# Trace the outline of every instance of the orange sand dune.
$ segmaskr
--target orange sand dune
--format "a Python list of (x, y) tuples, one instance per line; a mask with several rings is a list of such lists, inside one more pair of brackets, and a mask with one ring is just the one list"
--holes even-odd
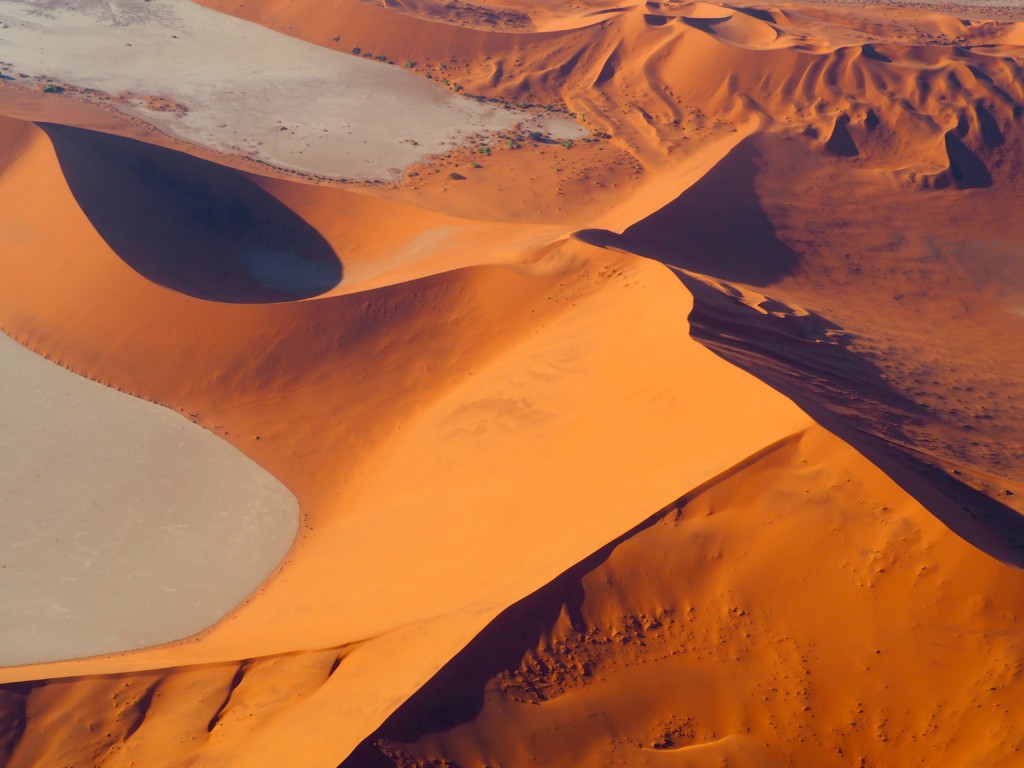
[(552, 765), (709, 766), (1017, 764), (1022, 748), (1018, 710), (1024, 649), (1020, 628), (1024, 575), (994, 561), (953, 535), (867, 461), (819, 427), (777, 444), (735, 471), (676, 502), (501, 615), (470, 646), (368, 739), (344, 765)]
[[(103, 177), (119, 174), (128, 189), (160, 159), (158, 149), (65, 129), (42, 131), (8, 125), (8, 135), (21, 132), (22, 155), (5, 172), (0, 198), (24, 228), (5, 248), (1, 322), (18, 339), (62, 364), (136, 395), (175, 407), (230, 441), (281, 479), (298, 496), (304, 519), (294, 548), (271, 580), (225, 621), (189, 642), (115, 657), (4, 670), (6, 680), (106, 675), (171, 667), (169, 689), (197, 674), (211, 704), (239, 661), (331, 648), (340, 665), (311, 697), (274, 706), (261, 718), (221, 718), (214, 738), (197, 742), (181, 755), (209, 754), (231, 765), (278, 764), (292, 753), (293, 728), (321, 732), (305, 748), (309, 762), (338, 760), (499, 612), (676, 495), (680, 483), (695, 485), (764, 445), (809, 423), (803, 413), (766, 387), (709, 354), (686, 336), (687, 293), (662, 266), (563, 239), (527, 253), (532, 263), (480, 265), (345, 295), (286, 303), (211, 302), (174, 289), (172, 282), (131, 268), (139, 245), (111, 223), (85, 215), (94, 203), (77, 156), (108, 164)], [(112, 766), (179, 745), (180, 717), (204, 729), (214, 713), (171, 701), (169, 712), (153, 706), (150, 727), (126, 726), (113, 735), (49, 741), (46, 714), (30, 719), (10, 764), (35, 764), (52, 750), (100, 750)], [(199, 183), (227, 210), (269, 205), (229, 169), (185, 163), (160, 185), (170, 200), (139, 212), (121, 227), (164, 227), (165, 246), (188, 245), (193, 227), (216, 234), (216, 227), (171, 194)], [(59, 714), (79, 696), (107, 696), (61, 682), (34, 689), (26, 707)], [(681, 440), (680, 429), (717, 434), (715, 443)], [(379, 201), (373, 214), (387, 222), (396, 204)], [(509, 230), (497, 226), (489, 241), (496, 254)], [(215, 256), (230, 278), (234, 269), (227, 248)], [(314, 216), (320, 188), (305, 187)], [(702, 374), (680, 391), (691, 369)], [(344, 228), (322, 233), (328, 245)], [(294, 213), (265, 209), (287, 222)], [(733, 412), (724, 422), (714, 402)], [(298, 189), (288, 202), (300, 213)], [(362, 206), (363, 227), (373, 207)], [(108, 140), (119, 150), (103, 155)]]
[[(670, 205), (625, 230), (622, 236), (592, 231), (586, 238), (659, 259), (691, 275), (685, 281), (697, 295), (697, 309), (691, 318), (696, 334), (716, 350), (790, 394), (835, 429), (853, 441), (869, 434), (957, 477), (992, 497), (997, 506), (1017, 506), (1024, 421), (1015, 404), (1020, 401), (1024, 328), (1018, 307), (1024, 287), (1014, 263), (1024, 235), (1016, 210), (1020, 191), (1012, 155), (993, 165), (998, 178), (992, 188), (941, 194), (916, 194), (853, 160), (859, 173), (851, 174), (848, 160), (823, 155), (809, 156), (796, 144), (762, 135), (741, 145)], [(896, 232), (876, 225), (882, 218), (899, 223)], [(969, 506), (987, 503), (975, 497)]]
[[(735, 7), (709, 3), (653, 4), (614, 8), (587, 27), (544, 32), (519, 29), (494, 33), (352, 0), (332, 0), (328, 3), (245, 3), (204, 0), (205, 4), (340, 51), (378, 54), (414, 64), (416, 72), (475, 94), (516, 103), (564, 103), (602, 138), (576, 144), (572, 152), (526, 140), (520, 150), (502, 149), (485, 158), (471, 151), (453, 153), (442, 164), (418, 170), (396, 194), (417, 204), (488, 220), (563, 221), (578, 227), (592, 226), (601, 214), (639, 193), (677, 186), (672, 172), (702, 152), (706, 143), (759, 126), (760, 131), (790, 136), (810, 152), (852, 157), (896, 181), (928, 187), (985, 185), (993, 164), (976, 153), (999, 153), (999, 138), (1017, 118), (1022, 92), (1018, 23), (989, 21), (976, 24), (933, 12), (787, 6), (779, 9)], [(528, 211), (512, 192), (493, 193), (513, 171), (532, 182)], [(451, 183), (448, 170), (466, 178)]]
[[(207, 5), (341, 51), (383, 56), (483, 98), (567, 106), (594, 134), (569, 146), (508, 130), (487, 154), (476, 143), (410, 169), (401, 185), (354, 188), (306, 185), (209, 162), (129, 140), (145, 129), (112, 117), (102, 136), (75, 129), (76, 95), (40, 117), (73, 127), (0, 124), (0, 201), (9, 224), (0, 231), (0, 327), (33, 350), (95, 380), (177, 409), (238, 447), (296, 493), (304, 521), (292, 551), (269, 581), (228, 617), (197, 637), (137, 653), (3, 670), (1, 762), (13, 766), (334, 766), (364, 743), (349, 765), (500, 764), (935, 764), (1014, 764), (1021, 724), (1011, 705), (1020, 659), (1014, 592), (1021, 554), (1021, 325), (1020, 121), (1024, 108), (1020, 25), (926, 12), (681, 3), (573, 6), (204, 0)], [(11, 114), (31, 120), (39, 103), (24, 99)]]

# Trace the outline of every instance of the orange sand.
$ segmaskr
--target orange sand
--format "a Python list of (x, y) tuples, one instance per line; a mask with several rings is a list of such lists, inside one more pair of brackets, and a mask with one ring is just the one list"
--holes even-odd
[[(0, 670), (7, 736), (0, 736), (0, 760), (11, 766), (316, 766), (394, 764), (706, 765), (1013, 764), (1024, 726), (1012, 705), (1021, 658), (1015, 591), (1024, 537), (1018, 514), (1024, 442), (1020, 193), (1023, 27), (923, 11), (785, 6), (737, 8), (701, 3), (571, 7), (265, 1), (205, 3), (330, 48), (380, 53), (485, 97), (569, 105), (596, 133), (568, 148), (522, 136), (486, 155), (471, 146), (411, 169), (397, 186), (331, 187), (254, 174), (251, 162), (173, 161), (148, 144), (23, 122), (39, 118), (182, 147), (95, 107), (81, 120), (78, 102), (19, 99), (2, 122), (0, 327), (30, 348), (88, 377), (179, 410), (241, 449), (295, 492), (304, 514), (300, 538), (273, 577), (228, 617), (197, 637), (131, 654)], [(337, 280), (285, 301), (233, 261), (239, 233), (202, 212), (221, 208), (256, 213), (272, 235), (341, 265)]]

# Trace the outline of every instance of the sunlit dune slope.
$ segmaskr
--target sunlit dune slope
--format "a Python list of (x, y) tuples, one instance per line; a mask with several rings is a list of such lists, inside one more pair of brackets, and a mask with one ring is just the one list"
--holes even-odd
[(774, 445), (736, 470), (676, 502), (501, 615), (469, 647), (371, 736), (344, 766), (437, 765), (819, 766), (972, 764), (1015, 765), (1022, 748), (1018, 710), (1024, 649), (1021, 631), (1023, 575), (993, 560), (948, 531), (870, 463), (819, 427)]
[[(118, 152), (104, 152), (109, 140), (63, 128), (54, 132), (7, 121), (4, 136), (21, 152), (3, 173), (0, 201), (20, 226), (5, 244), (0, 293), (3, 327), (23, 344), (76, 371), (141, 397), (172, 406), (231, 442), (286, 484), (299, 499), (303, 517), (297, 542), (275, 575), (226, 620), (190, 641), (114, 657), (3, 670), (6, 681), (72, 678), (8, 688), (8, 711), (28, 713), (7, 760), (12, 766), (47, 763), (123, 765), (170, 753), (183, 764), (199, 754), (219, 765), (277, 765), (298, 755), (309, 765), (336, 763), (498, 613), (679, 494), (810, 421), (786, 399), (703, 349), (688, 337), (689, 294), (664, 266), (532, 228), (468, 225), (465, 234), (420, 238), (412, 222), (453, 223), (428, 212), (389, 233), (393, 254), (407, 247), (406, 262), (385, 270), (362, 266), (379, 287), (298, 301), (254, 303), (200, 299), (137, 267), (137, 243), (90, 213), (91, 169), (136, 185), (154, 151), (118, 138)], [(309, 258), (305, 239), (292, 239), (288, 226), (313, 227), (335, 255), (392, 221), (402, 205), (332, 190), (261, 181), (274, 204), (248, 186), (254, 180), (229, 169), (183, 163), (180, 179), (145, 185), (145, 195), (163, 195), (161, 206), (139, 207), (129, 226), (162, 228), (167, 252), (208, 226), (214, 243), (222, 220), (207, 221), (173, 194), (198, 182), (226, 211), (266, 205), (287, 258)], [(235, 255), (226, 242), (208, 256), (234, 276)], [(303, 668), (295, 695), (282, 697), (278, 688)], [(461, 249), (475, 249), (477, 266), (458, 268)], [(134, 694), (111, 698), (125, 684)]]
[[(355, 45), (415, 61), (421, 74), (448, 79), (476, 93), (519, 101), (563, 101), (604, 137), (568, 150), (536, 143), (497, 153), (469, 171), (473, 153), (451, 156), (438, 167), (467, 176), (450, 182), (447, 173), (421, 173), (392, 194), (435, 208), (495, 219), (523, 217), (526, 204), (576, 226), (625, 233), (626, 240), (590, 239), (667, 262), (695, 275), (698, 306), (702, 338), (719, 350), (744, 348), (730, 357), (812, 407), (837, 417), (848, 439), (863, 429), (885, 444), (859, 448), (907, 453), (919, 472), (936, 472), (960, 508), (995, 502), (988, 513), (999, 527), (1018, 506), (1024, 417), (1018, 412), (1022, 329), (1020, 270), (1021, 117), (1024, 112), (1021, 23), (966, 19), (932, 11), (682, 3), (557, 11), (589, 20), (587, 25), (541, 32), (542, 23), (496, 31), (486, 23), (469, 27), (408, 6), (382, 7), (337, 0), (331, 3), (217, 3), (216, 7), (345, 52)], [(524, 206), (508, 181), (516, 171), (531, 187)], [(700, 185), (683, 191), (727, 154)], [(728, 153), (752, 132), (756, 139)]]
[(822, 422), (856, 444), (954, 528), (1005, 561), (1019, 563), (1024, 536), (1018, 516), (1024, 422), (1018, 408), (1024, 357), (1019, 248), (1024, 234), (1016, 213), (1021, 192), (1013, 156), (1007, 156), (991, 188), (940, 193), (909, 191), (863, 165), (827, 155), (808, 155), (798, 143), (763, 135), (744, 142), (671, 204), (618, 234), (596, 231), (583, 233), (588, 240), (657, 258), (680, 270), (697, 303), (692, 319), (695, 337), (793, 397)]

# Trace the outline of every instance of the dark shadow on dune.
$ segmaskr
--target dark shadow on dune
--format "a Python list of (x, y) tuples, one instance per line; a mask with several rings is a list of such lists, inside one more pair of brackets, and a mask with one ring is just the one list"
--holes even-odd
[(657, 27), (666, 25), (671, 19), (665, 16), (656, 14), (643, 14), (644, 22), (649, 26), (653, 26)]
[(992, 187), (993, 182), (992, 177), (985, 163), (972, 151), (961, 140), (952, 130), (945, 134), (945, 145), (950, 164), (950, 172), (957, 187), (961, 189), (984, 188)]
[(851, 349), (848, 341), (822, 318), (814, 315), (797, 318), (762, 314), (716, 290), (693, 276), (679, 275), (694, 297), (694, 307), (690, 317), (690, 335), (727, 361), (748, 372), (791, 399), (813, 419), (859, 451), (959, 537), (998, 560), (1017, 567), (1024, 567), (1024, 518), (1013, 509), (963, 483), (937, 465), (901, 445), (913, 444), (902, 428), (928, 415), (928, 411), (890, 386), (875, 365)]
[[(717, 482), (717, 477), (688, 493), (576, 564), (538, 590), (502, 611), (461, 651), (403, 704), (373, 733), (366, 738), (338, 768), (393, 768), (397, 763), (382, 753), (379, 742), (413, 743), (425, 734), (442, 732), (475, 719), (484, 705), (487, 683), (503, 671), (516, 669), (526, 654), (539, 644), (565, 611), (574, 627), (581, 629), (586, 627), (581, 611), (585, 596), (583, 577), (601, 566), (619, 545), (674, 513)], [(760, 452), (725, 473), (730, 474), (754, 463), (776, 446)]]
[(40, 124), (51, 140), (70, 190), (97, 232), (126, 264), (151, 281), (193, 297), (221, 302), (258, 303), (291, 301), (320, 295), (342, 282), (342, 265), (331, 246), (312, 226), (240, 172), (186, 154), (121, 137), (54, 124)]
[(776, 22), (774, 15), (771, 11), (764, 9), (751, 8), (728, 5), (726, 8), (746, 15), (761, 21), (771, 24), (775, 24)]
[(854, 157), (859, 155), (859, 151), (849, 131), (848, 126), (851, 121), (847, 115), (841, 115), (836, 119), (831, 136), (826, 143), (826, 150), (835, 155), (843, 157)]
[(755, 144), (749, 139), (742, 142), (701, 179), (668, 205), (625, 230), (622, 235), (596, 230), (583, 230), (575, 235), (586, 242), (606, 247), (612, 246), (655, 259), (672, 266), (714, 276), (720, 279), (764, 287), (792, 273), (800, 257), (776, 237), (774, 225), (765, 213), (755, 187), (755, 181), (759, 171), (759, 153)]
[(983, 141), (988, 148), (995, 148), (1001, 146), (1005, 143), (1005, 138), (994, 116), (988, 110), (979, 100), (975, 107), (976, 114)]
[(862, 52), (867, 58), (884, 63), (892, 63), (892, 59), (878, 51), (875, 45), (871, 44), (863, 44), (861, 47)]
[(0, 765), (9, 765), (18, 746), (24, 735), (28, 720), (28, 695), (31, 690), (30, 686), (14, 684), (0, 685)]
[(707, 18), (689, 17), (683, 16), (678, 18), (686, 25), (710, 35), (715, 36), (718, 34), (716, 26), (728, 21), (732, 18), (728, 15), (724, 15), (720, 18)]

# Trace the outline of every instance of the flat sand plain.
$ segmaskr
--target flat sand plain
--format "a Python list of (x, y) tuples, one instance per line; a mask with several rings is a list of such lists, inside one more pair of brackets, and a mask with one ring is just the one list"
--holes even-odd
[(7, 81), (39, 89), (50, 87), (92, 90), (116, 99), (117, 108), (174, 137), (227, 154), (242, 155), (281, 168), (330, 178), (369, 179), (394, 178), (403, 168), (432, 154), (448, 151), (474, 135), (485, 135), (523, 123), (561, 138), (578, 138), (587, 132), (567, 117), (554, 118), (539, 109), (530, 112), (474, 101), (405, 70), (404, 61), (395, 66), (329, 50), (183, 0), (74, 0), (70, 2), (13, 0), (0, 6), (0, 73)]
[(298, 505), (293, 495), (276, 479), (223, 440), (168, 409), (119, 392), (59, 367), (0, 334), (0, 561), (0, 665), (9, 666), (122, 651), (175, 640), (201, 630), (236, 606), (272, 572), (290, 545), (297, 529)]

